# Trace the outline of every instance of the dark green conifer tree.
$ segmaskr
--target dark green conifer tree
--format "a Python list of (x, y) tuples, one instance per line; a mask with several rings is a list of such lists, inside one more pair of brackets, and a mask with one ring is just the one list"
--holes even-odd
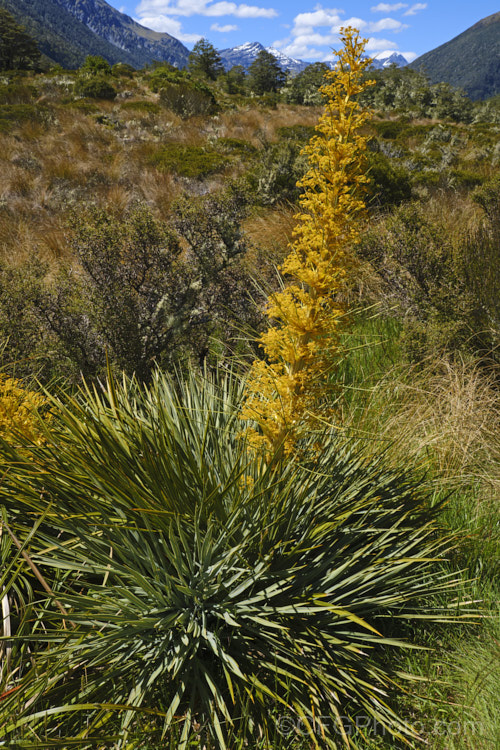
[(277, 60), (271, 53), (266, 50), (261, 50), (249, 69), (248, 76), (248, 86), (253, 93), (260, 95), (267, 93), (276, 92), (284, 85), (286, 78), (286, 74), (281, 68)]
[(26, 33), (24, 27), (17, 23), (15, 17), (4, 8), (0, 8), (0, 70), (28, 69), (33, 67), (38, 61), (40, 54), (36, 41)]
[(189, 57), (188, 63), (188, 67), (191, 72), (202, 76), (210, 80), (216, 80), (224, 71), (224, 67), (220, 55), (210, 42), (206, 39), (202, 37), (195, 45)]

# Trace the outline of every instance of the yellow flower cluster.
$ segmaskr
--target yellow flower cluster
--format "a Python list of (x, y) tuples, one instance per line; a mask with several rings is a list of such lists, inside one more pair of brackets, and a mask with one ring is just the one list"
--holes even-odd
[(367, 182), (365, 158), (367, 138), (360, 132), (370, 115), (357, 102), (357, 95), (374, 82), (365, 80), (363, 75), (371, 60), (361, 57), (367, 40), (359, 39), (356, 29), (347, 26), (342, 32), (343, 49), (339, 52), (336, 69), (326, 74), (326, 82), (321, 89), (325, 99), (325, 109), (316, 127), (316, 133), (304, 150), (308, 157), (308, 171), (298, 184), (304, 190), (300, 199), (301, 209), (289, 254), (280, 268), (281, 274), (290, 281), (282, 290), (269, 297), (266, 312), (272, 326), (259, 338), (266, 360), (254, 362), (248, 377), (246, 394), (241, 416), (256, 421), (261, 429), (249, 431), (250, 444), (272, 456), (279, 451), (290, 454), (301, 435), (333, 417), (332, 399), (328, 397), (328, 383), (340, 355), (340, 334), (346, 312), (338, 298), (353, 262), (352, 248), (359, 240), (360, 225), (365, 211), (363, 197)]
[(9, 442), (17, 442), (16, 436), (20, 434), (35, 444), (39, 444), (43, 442), (41, 423), (37, 411), (47, 405), (46, 399), (41, 394), (25, 389), (19, 380), (0, 374), (0, 437)]

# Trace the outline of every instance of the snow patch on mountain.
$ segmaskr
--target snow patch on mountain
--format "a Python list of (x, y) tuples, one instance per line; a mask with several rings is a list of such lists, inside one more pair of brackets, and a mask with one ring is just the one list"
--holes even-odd
[[(262, 50), (265, 50), (274, 56), (283, 70), (287, 70), (296, 75), (312, 63), (290, 57), (279, 50), (271, 46), (266, 48), (260, 42), (247, 42), (232, 48), (222, 49), (219, 53), (225, 68), (228, 70), (237, 65), (241, 65), (247, 70), (257, 57)], [(392, 53), (386, 57), (379, 57), (373, 60), (373, 67), (377, 69), (385, 68), (393, 64), (401, 67), (409, 63), (400, 53)], [(326, 63), (332, 68), (335, 66), (335, 61)]]

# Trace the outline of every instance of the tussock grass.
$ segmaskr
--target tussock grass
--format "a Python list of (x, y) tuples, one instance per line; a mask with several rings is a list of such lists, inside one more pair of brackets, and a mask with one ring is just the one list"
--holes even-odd
[(473, 481), (481, 476), (485, 464), (494, 466), (499, 457), (496, 436), (500, 430), (500, 411), (496, 386), (496, 373), (487, 374), (478, 364), (460, 359), (454, 362), (446, 359), (428, 361), (426, 365), (397, 366), (385, 373), (362, 403), (354, 404), (355, 412), (347, 417), (347, 423), (361, 425), (382, 441), (399, 438), (393, 449), (396, 458), (430, 456), (439, 475), (448, 479), (469, 477)]

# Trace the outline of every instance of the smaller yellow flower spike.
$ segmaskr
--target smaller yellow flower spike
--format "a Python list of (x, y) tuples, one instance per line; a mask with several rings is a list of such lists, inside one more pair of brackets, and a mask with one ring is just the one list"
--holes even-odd
[(41, 426), (36, 413), (38, 409), (46, 406), (46, 400), (41, 394), (24, 389), (19, 380), (0, 374), (0, 437), (9, 442), (16, 442), (16, 435), (21, 434), (34, 443), (39, 444), (43, 442)]
[(326, 81), (321, 90), (327, 103), (315, 129), (316, 133), (304, 150), (309, 159), (309, 169), (297, 185), (303, 188), (293, 245), (279, 272), (291, 281), (285, 288), (269, 297), (266, 312), (272, 326), (259, 338), (266, 360), (254, 362), (249, 374), (241, 417), (258, 422), (260, 430), (248, 430), (251, 445), (273, 457), (279, 450), (287, 454), (293, 451), (297, 441), (306, 431), (332, 421), (333, 411), (328, 394), (328, 382), (340, 356), (340, 334), (347, 313), (338, 298), (354, 262), (351, 249), (359, 240), (360, 225), (365, 213), (364, 194), (367, 182), (365, 158), (367, 139), (360, 131), (370, 115), (358, 105), (357, 95), (375, 81), (362, 80), (371, 60), (361, 57), (367, 40), (360, 39), (355, 29), (348, 27), (341, 31), (343, 47), (339, 53), (336, 69), (326, 74)]

